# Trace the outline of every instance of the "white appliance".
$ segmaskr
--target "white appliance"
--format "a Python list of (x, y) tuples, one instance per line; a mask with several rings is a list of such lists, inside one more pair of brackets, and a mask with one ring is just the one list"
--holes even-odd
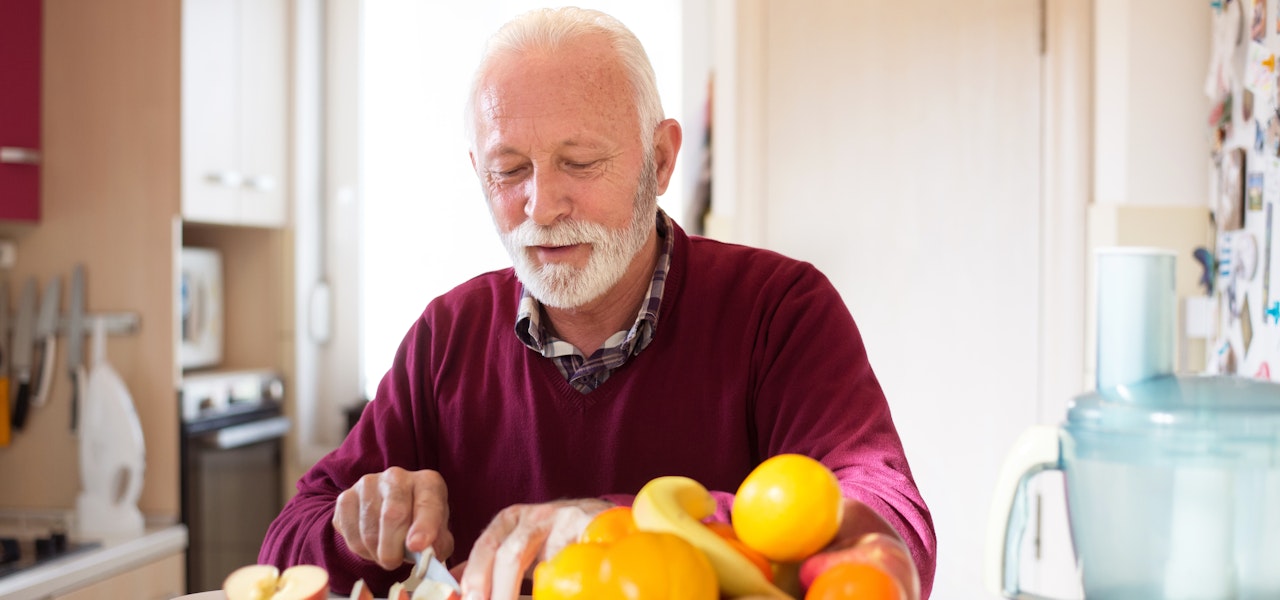
[(223, 284), (221, 256), (217, 250), (207, 248), (183, 247), (181, 255), (180, 299), (181, 321), (180, 363), (183, 370), (213, 366), (221, 362), (223, 347)]

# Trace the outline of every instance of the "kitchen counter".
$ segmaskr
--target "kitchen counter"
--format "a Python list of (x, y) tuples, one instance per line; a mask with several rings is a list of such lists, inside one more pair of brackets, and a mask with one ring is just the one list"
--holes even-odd
[(64, 593), (98, 582), (185, 550), (187, 546), (187, 531), (185, 525), (178, 524), (165, 527), (149, 529), (145, 535), (131, 540), (105, 543), (99, 548), (78, 553), (0, 578), (0, 600), (37, 600)]

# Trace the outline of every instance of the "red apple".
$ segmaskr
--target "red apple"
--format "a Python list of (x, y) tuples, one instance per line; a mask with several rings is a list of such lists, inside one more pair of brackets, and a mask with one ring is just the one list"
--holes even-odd
[(800, 581), (804, 589), (808, 589), (819, 575), (837, 564), (848, 563), (861, 563), (873, 565), (886, 571), (901, 584), (905, 582), (908, 586), (908, 598), (919, 598), (919, 579), (908, 550), (899, 540), (886, 535), (876, 533), (864, 536), (853, 545), (822, 551), (804, 560), (800, 568)]
[(228, 600), (322, 600), (328, 598), (328, 573), (323, 568), (312, 565), (299, 565), (287, 568), (282, 574), (274, 565), (250, 565), (235, 570), (224, 581), (223, 590)]
[(374, 595), (365, 583), (363, 579), (359, 579), (354, 585), (350, 596), (350, 600), (374, 600)]
[(412, 600), (461, 600), (460, 596), (456, 590), (447, 584), (440, 582), (429, 580), (425, 580), (417, 587), (412, 596)]

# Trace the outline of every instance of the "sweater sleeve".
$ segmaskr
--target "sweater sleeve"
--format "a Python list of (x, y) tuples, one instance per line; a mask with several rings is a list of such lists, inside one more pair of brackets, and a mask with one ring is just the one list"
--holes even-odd
[(347, 595), (356, 580), (363, 579), (377, 595), (384, 596), (391, 583), (407, 578), (410, 566), (386, 572), (375, 563), (361, 558), (350, 551), (332, 524), (337, 496), (367, 474), (376, 474), (396, 465), (410, 471), (433, 467), (436, 458), (430, 453), (429, 433), (435, 429), (427, 423), (430, 389), (409, 374), (419, 372), (415, 366), (420, 363), (419, 348), (425, 348), (429, 328), (420, 319), (409, 332), (398, 350), (392, 367), (380, 383), (375, 399), (366, 406), (356, 425), (339, 447), (318, 461), (296, 484), (297, 494), (289, 500), (267, 531), (259, 556), (259, 563), (273, 564), (282, 569), (297, 564), (319, 565), (329, 571), (331, 592)]
[(781, 272), (776, 276), (786, 278), (785, 292), (758, 326), (753, 368), (758, 452), (762, 458), (788, 452), (804, 454), (821, 460), (836, 474), (845, 496), (862, 502), (882, 517), (898, 532), (912, 553), (921, 581), (923, 597), (928, 597), (935, 569), (936, 539), (931, 515), (914, 481), (884, 394), (875, 376), (859, 332), (839, 293), (821, 273), (807, 264), (797, 271)]

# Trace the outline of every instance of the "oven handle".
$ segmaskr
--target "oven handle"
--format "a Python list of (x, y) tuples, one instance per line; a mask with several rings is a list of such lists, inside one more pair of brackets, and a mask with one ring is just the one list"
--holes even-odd
[(203, 436), (202, 441), (205, 447), (220, 449), (231, 449), (282, 437), (287, 433), (291, 425), (290, 419), (284, 415), (223, 428)]

